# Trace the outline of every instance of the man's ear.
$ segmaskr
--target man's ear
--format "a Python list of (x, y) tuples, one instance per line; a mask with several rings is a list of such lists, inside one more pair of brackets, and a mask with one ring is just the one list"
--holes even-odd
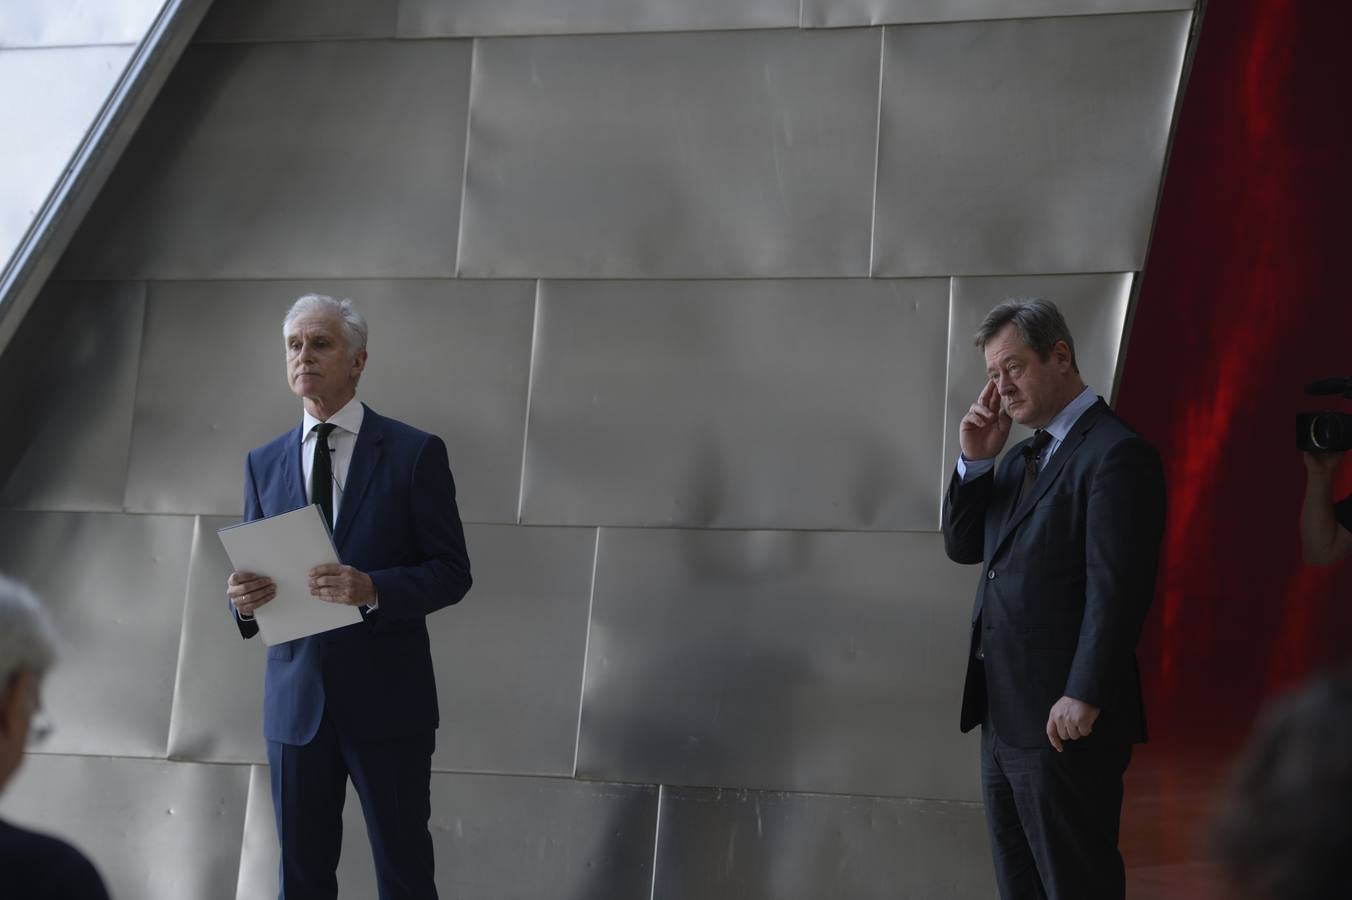
[(353, 359), (353, 369), (352, 371), (354, 378), (359, 378), (363, 372), (368, 356), (368, 352), (363, 348), (355, 353)]
[(1069, 371), (1072, 367), (1072, 356), (1070, 348), (1066, 341), (1060, 340), (1055, 343), (1052, 349), (1052, 356), (1058, 367), (1063, 372)]

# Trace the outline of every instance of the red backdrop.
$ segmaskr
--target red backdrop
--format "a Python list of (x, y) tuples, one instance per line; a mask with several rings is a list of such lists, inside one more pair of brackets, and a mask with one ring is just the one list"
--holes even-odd
[[(1154, 731), (1245, 727), (1262, 700), (1310, 671), (1352, 656), (1352, 560), (1326, 570), (1301, 565), (1297, 525), (1305, 471), (1294, 445), (1294, 415), (1301, 409), (1340, 408), (1352, 413), (1352, 402), (1305, 397), (1302, 387), (1314, 378), (1352, 373), (1352, 292), (1345, 277), (1352, 237), (1352, 139), (1345, 123), (1352, 114), (1352, 77), (1347, 73), (1352, 17), (1348, 3), (1317, 0), (1210, 0), (1182, 108), (1118, 397), (1120, 413), (1160, 447), (1169, 480), (1170, 512), (1160, 587), (1142, 643), (1142, 665)], [(1344, 489), (1352, 491), (1352, 459), (1341, 472)]]

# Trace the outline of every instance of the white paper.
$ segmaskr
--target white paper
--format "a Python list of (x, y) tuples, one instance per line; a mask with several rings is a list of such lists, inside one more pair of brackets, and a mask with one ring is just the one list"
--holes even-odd
[(272, 600), (256, 609), (254, 614), (264, 643), (273, 645), (360, 622), (361, 615), (356, 606), (328, 602), (310, 593), (308, 572), (315, 566), (340, 562), (318, 504), (278, 515), (220, 529), (218, 534), (235, 570), (270, 577), (276, 585), (277, 593)]

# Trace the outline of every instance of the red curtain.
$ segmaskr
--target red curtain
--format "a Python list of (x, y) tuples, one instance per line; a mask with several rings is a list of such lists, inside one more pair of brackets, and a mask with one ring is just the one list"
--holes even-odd
[[(1125, 418), (1155, 442), (1165, 458), (1171, 510), (1158, 592), (1140, 649), (1153, 729), (1239, 732), (1269, 695), (1312, 671), (1352, 656), (1352, 559), (1330, 569), (1305, 568), (1299, 557), (1298, 518), (1305, 472), (1294, 443), (1294, 416), (1301, 409), (1352, 409), (1349, 400), (1304, 397), (1305, 383), (1324, 376), (1352, 375), (1352, 291), (1344, 272), (1352, 258), (1352, 79), (1348, 73), (1352, 4), (1314, 0), (1210, 0), (1184, 98), (1119, 391), (1118, 408)], [(1351, 458), (1341, 471), (1343, 492), (1352, 491)]]

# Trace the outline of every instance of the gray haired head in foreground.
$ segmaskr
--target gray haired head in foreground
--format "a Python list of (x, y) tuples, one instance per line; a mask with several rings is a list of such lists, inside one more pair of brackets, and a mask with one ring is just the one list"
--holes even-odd
[(19, 583), (0, 574), (0, 686), (21, 672), (29, 672), (40, 678), (54, 662), (56, 654), (56, 634), (46, 611), (31, 591)]
[(326, 312), (336, 315), (341, 319), (346, 337), (349, 351), (353, 353), (366, 349), (369, 325), (350, 299), (336, 299), (329, 296), (311, 293), (301, 296), (293, 303), (283, 320), (283, 333), (284, 339), (293, 320), (304, 314), (314, 312)]
[(1007, 325), (1013, 324), (1026, 344), (1037, 354), (1039, 359), (1046, 361), (1057, 341), (1065, 341), (1070, 351), (1072, 367), (1078, 372), (1073, 338), (1064, 317), (1054, 303), (1036, 298), (1019, 298), (1008, 300), (998, 305), (988, 313), (974, 336), (974, 344), (981, 349)]

